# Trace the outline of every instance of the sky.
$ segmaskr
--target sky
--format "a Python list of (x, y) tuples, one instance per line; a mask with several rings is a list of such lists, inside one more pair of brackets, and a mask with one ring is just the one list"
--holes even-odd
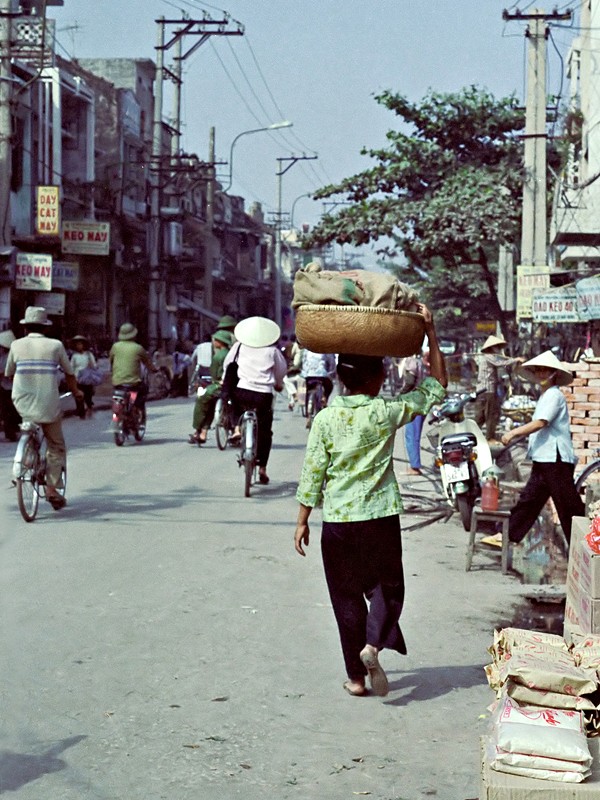
[[(205, 13), (215, 20), (228, 13), (230, 31), (242, 24), (244, 35), (210, 37), (185, 63), (183, 97), (183, 149), (207, 160), (210, 127), (216, 128), (216, 161), (229, 162), (232, 142), (240, 133), (288, 119), (294, 126), (283, 130), (246, 134), (237, 140), (233, 151), (231, 192), (244, 196), (247, 205), (259, 200), (268, 216), (277, 210), (278, 190), (277, 170), (292, 163), (277, 160), (294, 156), (319, 157), (294, 163), (282, 177), (282, 212), (293, 213), (293, 225), (314, 225), (327, 206), (306, 196), (320, 187), (362, 171), (374, 163), (360, 149), (385, 147), (385, 133), (396, 126), (396, 116), (378, 105), (373, 96), (385, 89), (401, 93), (416, 101), (432, 90), (451, 93), (471, 84), (486, 88), (497, 97), (514, 94), (524, 103), (526, 84), (526, 22), (502, 20), (502, 11), (578, 8), (578, 0), (570, 4), (503, 0), (245, 0), (224, 0), (222, 6), (190, 0), (64, 0), (64, 8), (49, 8), (49, 15), (57, 20), (58, 53), (66, 57), (132, 57), (154, 58), (159, 16), (178, 21), (184, 15), (200, 21)], [(566, 23), (554, 28), (548, 46), (548, 94), (568, 91), (563, 66), (575, 29)], [(163, 113), (169, 118), (172, 106), (167, 86)], [(229, 164), (217, 168), (227, 184)], [(165, 64), (173, 65), (173, 50), (167, 51)], [(197, 39), (188, 38), (190, 47)]]

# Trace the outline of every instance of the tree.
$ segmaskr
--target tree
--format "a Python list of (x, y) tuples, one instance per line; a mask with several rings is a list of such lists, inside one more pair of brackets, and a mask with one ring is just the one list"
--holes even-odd
[(405, 261), (396, 270), (400, 276), (418, 284), (423, 297), (449, 325), (453, 321), (464, 329), (466, 319), (491, 317), (507, 323), (497, 300), (497, 264), (499, 244), (513, 245), (519, 233), (522, 184), (522, 143), (517, 134), (524, 129), (524, 113), (513, 96), (496, 100), (487, 91), (471, 86), (450, 95), (431, 92), (415, 104), (402, 95), (387, 91), (375, 97), (376, 101), (396, 114), (400, 121), (399, 129), (387, 132), (387, 148), (361, 151), (376, 161), (374, 166), (335, 185), (326, 186), (315, 193), (315, 199), (341, 195), (350, 203), (323, 217), (307, 238), (307, 246), (333, 241), (358, 245), (388, 237), (394, 246), (381, 250), (389, 256), (403, 255)]

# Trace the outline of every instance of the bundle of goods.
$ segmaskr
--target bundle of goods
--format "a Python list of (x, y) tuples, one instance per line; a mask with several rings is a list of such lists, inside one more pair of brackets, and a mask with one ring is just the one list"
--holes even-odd
[(418, 298), (413, 290), (390, 275), (359, 270), (341, 272), (322, 270), (319, 264), (312, 262), (296, 273), (292, 305), (296, 314), (296, 336), (300, 346), (319, 353), (352, 353), (357, 355), (405, 357), (419, 352), (423, 344), (425, 329), (423, 316), (416, 312)]
[(488, 744), (488, 759), (493, 770), (557, 781), (581, 782), (590, 774), (591, 760), (586, 735), (595, 735), (593, 724), (600, 699), (598, 671), (600, 664), (600, 637), (590, 637), (570, 648), (562, 637), (552, 634), (515, 628), (508, 628), (494, 632), (494, 643), (489, 649), (494, 661), (485, 668), (488, 683), (496, 693), (498, 700), (493, 716), (493, 729)]
[(592, 758), (584, 731), (581, 712), (537, 707), (521, 707), (509, 697), (503, 696), (496, 707), (493, 717), (493, 731), (488, 743), (488, 758), (492, 769), (502, 772), (540, 779), (576, 783), (581, 782), (591, 774)]

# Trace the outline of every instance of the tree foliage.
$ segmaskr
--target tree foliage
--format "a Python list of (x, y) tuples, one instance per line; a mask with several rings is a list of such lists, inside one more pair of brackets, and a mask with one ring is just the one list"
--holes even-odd
[(381, 251), (394, 258), (400, 257), (399, 274), (419, 283), (423, 298), (451, 321), (464, 327), (466, 315), (503, 319), (496, 294), (498, 248), (501, 244), (514, 245), (519, 232), (522, 185), (522, 144), (518, 133), (524, 129), (524, 114), (514, 97), (496, 99), (485, 90), (472, 86), (450, 95), (431, 92), (416, 104), (404, 96), (386, 91), (374, 98), (398, 117), (398, 128), (387, 133), (387, 146), (381, 149), (363, 149), (362, 154), (370, 157), (375, 165), (334, 185), (325, 186), (314, 194), (317, 199), (339, 196), (349, 203), (324, 216), (305, 241), (308, 246), (334, 241), (358, 245), (385, 239), (392, 241)]

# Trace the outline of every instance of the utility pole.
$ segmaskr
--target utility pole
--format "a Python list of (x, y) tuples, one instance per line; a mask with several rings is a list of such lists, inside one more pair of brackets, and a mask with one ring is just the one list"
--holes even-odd
[[(276, 173), (277, 179), (277, 212), (275, 268), (275, 320), (281, 329), (282, 321), (282, 298), (281, 294), (282, 266), (282, 176), (298, 161), (318, 159), (318, 155), (312, 156), (307, 156), (303, 155), (278, 158), (278, 169)], [(284, 169), (283, 162), (290, 162)]]
[(520, 263), (522, 267), (547, 266), (547, 163), (546, 156), (547, 142), (546, 119), (546, 41), (548, 34), (547, 22), (570, 20), (571, 12), (560, 13), (556, 10), (548, 14), (538, 8), (526, 13), (518, 11), (512, 14), (504, 9), (502, 18), (506, 21), (525, 21), (529, 23), (525, 35), (529, 39), (527, 69), (527, 90), (524, 144), (524, 172), (522, 216), (522, 234)]
[(11, 54), (12, 0), (0, 0), (0, 221), (0, 246), (5, 247), (11, 245), (9, 208), (10, 202), (11, 166), (11, 135), (12, 131), (11, 116)]
[(208, 310), (212, 310), (213, 298), (213, 280), (214, 242), (214, 234), (213, 230), (214, 222), (215, 184), (215, 128), (211, 126), (209, 136), (209, 158), (207, 192), (207, 207), (206, 211), (207, 229), (207, 234), (205, 252), (204, 289), (203, 305)]
[[(176, 84), (174, 140), (171, 155), (180, 156), (181, 118), (180, 96), (182, 81), (182, 63), (213, 35), (244, 35), (244, 28), (238, 22), (231, 25), (232, 21), (227, 15), (222, 19), (215, 20), (206, 15), (201, 20), (195, 20), (184, 17), (180, 19), (169, 19), (162, 17), (158, 18), (157, 55), (157, 70), (156, 74), (152, 145), (149, 182), (150, 192), (150, 217), (149, 256), (150, 276), (148, 330), (149, 346), (153, 349), (162, 344), (161, 316), (165, 305), (166, 287), (165, 269), (162, 263), (161, 209), (163, 164), (162, 159), (162, 141), (163, 123), (162, 119), (163, 83), (166, 75)], [(175, 73), (166, 69), (164, 63), (164, 53), (177, 44)], [(205, 289), (212, 305), (212, 264), (205, 269)], [(198, 37), (195, 43), (184, 53), (181, 45), (184, 39), (189, 36)], [(179, 26), (167, 41), (165, 32), (173, 25)], [(212, 246), (212, 228), (209, 233)]]

